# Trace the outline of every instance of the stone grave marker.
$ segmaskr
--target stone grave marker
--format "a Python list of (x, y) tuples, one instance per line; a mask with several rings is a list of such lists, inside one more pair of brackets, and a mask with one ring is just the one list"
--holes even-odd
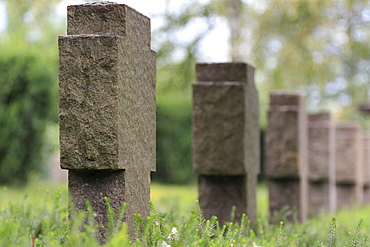
[[(266, 175), (269, 192), (269, 207), (271, 216), (275, 215), (285, 208), (292, 212), (296, 212), (299, 219), (303, 222), (307, 219), (308, 185), (307, 146), (307, 115), (304, 106), (304, 99), (300, 94), (285, 92), (275, 92), (270, 95), (270, 105), (268, 113), (268, 124), (266, 132)], [(287, 219), (293, 220), (292, 216)]]
[(337, 192), (337, 208), (341, 209), (344, 207), (360, 207), (363, 203), (363, 165), (362, 167), (363, 159), (363, 147), (362, 132), (358, 124), (354, 123), (343, 123), (336, 126), (335, 135), (335, 147), (336, 151), (335, 158), (336, 182)]
[(370, 204), (370, 133), (365, 131), (363, 133), (363, 171), (364, 179), (363, 177), (364, 187), (364, 203), (366, 204)]
[(155, 83), (156, 71), (156, 54), (150, 48), (151, 38), (150, 19), (126, 5), (109, 2), (98, 2), (68, 6), (67, 27), (67, 35), (59, 37), (59, 70), (60, 88), (59, 111), (60, 125), (61, 167), (69, 171), (69, 189), (71, 204), (78, 210), (86, 210), (86, 200), (90, 201), (99, 227), (98, 237), (103, 244), (106, 238), (107, 216), (107, 207), (104, 198), (108, 198), (117, 218), (124, 203), (127, 203), (125, 218), (130, 236), (134, 236), (134, 213), (145, 217), (149, 215), (150, 185), (150, 172), (155, 171), (156, 107)]
[(244, 212), (252, 222), (256, 220), (256, 191), (257, 175), (259, 171), (259, 115), (258, 94), (254, 84), (254, 68), (246, 63), (217, 63), (215, 64), (196, 64), (196, 71), (197, 81), (193, 86), (193, 150), (194, 170), (198, 177), (199, 202), (204, 214), (205, 218), (210, 219), (213, 215), (217, 216), (221, 224), (231, 220), (230, 216), (233, 206), (236, 206), (235, 221), (239, 220)]
[(308, 117), (308, 150), (309, 182), (309, 217), (314, 217), (322, 211), (331, 212), (335, 211), (336, 198), (335, 175), (335, 162), (334, 157), (335, 153), (334, 138), (334, 125), (331, 119), (330, 113), (326, 112), (319, 112), (321, 113), (309, 114)]

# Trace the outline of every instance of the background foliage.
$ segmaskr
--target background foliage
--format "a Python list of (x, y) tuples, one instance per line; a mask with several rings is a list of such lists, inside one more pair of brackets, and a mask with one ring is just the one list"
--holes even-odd
[(191, 128), (191, 111), (192, 111), (190, 99), (183, 97), (176, 95), (168, 95), (165, 97), (158, 97), (157, 102), (157, 172), (152, 174), (152, 177), (154, 181), (183, 184), (194, 180), (194, 176), (192, 172), (191, 145), (192, 141)]
[(7, 15), (7, 27), (0, 40), (0, 184), (25, 185), (31, 175), (42, 174), (49, 154), (45, 153), (48, 149), (45, 137), (45, 131), (50, 124), (57, 123), (58, 78), (56, 40), (56, 32), (58, 25), (52, 25), (53, 21), (51, 17), (50, 12), (56, 1), (9, 1), (1, 0), (6, 3)]
[(1, 47), (0, 66), (0, 127), (1, 131), (0, 140), (0, 184), (25, 184), (31, 172), (41, 172), (42, 153), (44, 145), (43, 139), (45, 130), (48, 122), (56, 121), (56, 102), (57, 98), (55, 81), (57, 76), (50, 64), (56, 62), (40, 58), (38, 52), (28, 49), (14, 49), (6, 47)]

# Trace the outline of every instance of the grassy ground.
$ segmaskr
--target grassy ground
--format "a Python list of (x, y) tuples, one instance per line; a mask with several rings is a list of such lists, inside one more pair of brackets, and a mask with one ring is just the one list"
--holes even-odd
[[(1, 199), (0, 204), (0, 209), (3, 209), (9, 206), (9, 204), (31, 204), (40, 205), (40, 202), (51, 209), (53, 206), (53, 200), (49, 200), (58, 192), (60, 195), (60, 205), (67, 205), (68, 199), (67, 193), (68, 189), (66, 184), (55, 184), (43, 181), (45, 182), (35, 182), (28, 186), (21, 189), (0, 187), (0, 195)], [(162, 213), (175, 208), (179, 214), (189, 215), (192, 209), (196, 208), (197, 192), (197, 187), (194, 185), (185, 186), (173, 185), (164, 185), (155, 183), (151, 185), (151, 199), (157, 211)], [(268, 198), (267, 191), (264, 185), (260, 185), (258, 188), (258, 202), (257, 200), (258, 214), (259, 218), (265, 219), (267, 216), (268, 205), (267, 196)]]
[[(173, 186), (153, 184), (151, 188), (151, 194), (154, 210), (144, 230), (144, 236), (137, 239), (135, 243), (130, 243), (124, 233), (125, 228), (120, 232), (114, 234), (106, 246), (233, 246), (370, 246), (366, 236), (370, 231), (370, 207), (364, 207), (359, 210), (344, 210), (333, 215), (323, 214), (303, 224), (284, 223), (283, 225), (269, 225), (267, 218), (267, 190), (262, 184), (258, 189), (258, 215), (259, 220), (255, 228), (249, 228), (248, 219), (238, 224), (229, 224), (227, 228), (215, 227), (216, 221), (205, 221), (196, 206), (197, 192), (196, 186)], [(93, 236), (94, 226), (86, 227), (87, 231), (81, 234), (78, 226), (69, 227), (67, 204), (68, 198), (66, 185), (55, 185), (45, 182), (33, 184), (23, 189), (0, 188), (0, 246), (99, 246)]]

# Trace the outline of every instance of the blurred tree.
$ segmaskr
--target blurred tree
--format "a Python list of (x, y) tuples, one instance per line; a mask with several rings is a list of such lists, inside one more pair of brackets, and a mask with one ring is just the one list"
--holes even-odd
[(154, 48), (157, 52), (157, 67), (158, 81), (157, 90), (159, 94), (164, 94), (169, 91), (175, 91), (184, 93), (189, 95), (189, 86), (194, 80), (195, 63), (199, 55), (199, 46), (204, 36), (214, 28), (214, 19), (216, 16), (216, 12), (212, 4), (201, 4), (195, 0), (184, 2), (181, 8), (172, 9), (172, 5), (175, 1), (166, 0), (166, 10), (159, 16), (163, 21), (163, 25), (152, 34)]
[(157, 172), (152, 174), (153, 181), (168, 183), (185, 184), (194, 180), (192, 169), (192, 164), (191, 145), (192, 141), (191, 126), (191, 104), (189, 97), (185, 97), (176, 93), (172, 93), (163, 97), (157, 97)]
[(367, 99), (369, 92), (367, 84), (370, 77), (370, 45), (368, 41), (370, 37), (370, 4), (364, 0), (343, 0), (339, 1), (321, 0), (304, 0), (300, 1), (286, 0), (265, 0), (263, 4), (263, 10), (260, 14), (256, 13), (258, 24), (254, 31), (254, 49), (255, 55), (254, 60), (261, 75), (260, 91), (267, 92), (278, 89), (299, 90), (306, 94), (308, 109), (315, 110), (335, 107), (344, 113), (337, 117), (345, 119), (358, 119), (358, 105)]
[(55, 6), (60, 0), (0, 0), (6, 7), (6, 29), (0, 41), (0, 149), (0, 184), (12, 184), (23, 185), (27, 183), (30, 174), (36, 174), (42, 171), (45, 163), (44, 151), (45, 146), (45, 132), (48, 125), (52, 123), (57, 123), (58, 119), (57, 103), (58, 81), (57, 77), (58, 73), (57, 46), (56, 47), (57, 34), (62, 32), (63, 24), (57, 24), (54, 19)]
[(5, 42), (11, 42), (20, 45), (24, 43), (42, 44), (44, 46), (47, 44), (55, 46), (57, 34), (62, 32), (64, 24), (58, 23), (55, 18), (55, 8), (57, 3), (61, 2), (61, 0), (0, 0), (1, 2), (5, 3), (6, 9), (6, 20), (7, 24), (6, 29), (6, 37)]
[(23, 185), (28, 181), (29, 175), (33, 172), (40, 172), (42, 169), (42, 154), (45, 128), (50, 121), (55, 120), (55, 99), (57, 98), (56, 89), (57, 75), (54, 68), (49, 65), (50, 61), (44, 58), (40, 60), (39, 53), (29, 49), (19, 49), (19, 47), (2, 46), (0, 49), (0, 147), (0, 184), (12, 184)]
[(155, 30), (152, 36), (153, 40), (154, 48), (157, 52), (158, 74), (158, 94), (170, 90), (182, 90), (189, 95), (190, 84), (195, 80), (194, 70), (196, 61), (202, 60), (202, 52), (200, 51), (202, 42), (210, 32), (217, 28), (217, 20), (222, 19), (226, 20), (228, 24), (229, 34), (224, 34), (229, 36), (229, 60), (235, 61), (246, 60), (251, 60), (252, 56), (250, 55), (252, 44), (250, 41), (252, 33), (252, 26), (255, 26), (253, 10), (241, 0), (210, 0), (201, 2), (196, 0), (184, 1), (180, 7), (172, 8), (172, 4), (177, 2), (172, 0), (166, 0), (167, 9), (159, 16), (163, 20), (163, 25), (159, 28)]

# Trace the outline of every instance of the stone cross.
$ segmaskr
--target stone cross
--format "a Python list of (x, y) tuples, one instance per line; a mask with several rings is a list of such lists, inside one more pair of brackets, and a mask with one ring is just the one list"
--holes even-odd
[(331, 212), (335, 211), (336, 198), (335, 175), (335, 160), (334, 125), (331, 119), (330, 113), (326, 112), (319, 112), (321, 113), (309, 114), (308, 119), (308, 150), (309, 182), (309, 217), (314, 217), (322, 211)]
[[(281, 92), (275, 92), (270, 95), (270, 106), (268, 114), (268, 124), (266, 132), (266, 175), (268, 183), (269, 195), (269, 207), (272, 216), (284, 208), (293, 212), (296, 210), (298, 218), (303, 222), (307, 219), (308, 178), (307, 155), (307, 116), (304, 106), (304, 98), (300, 95), (295, 93)], [(288, 217), (288, 220), (293, 220), (293, 217)]]
[(363, 176), (364, 188), (364, 203), (366, 204), (370, 204), (370, 133), (365, 131), (363, 133), (363, 172), (364, 178)]
[(198, 177), (199, 197), (199, 202), (204, 214), (205, 218), (209, 219), (215, 214), (221, 224), (231, 220), (230, 216), (233, 206), (236, 206), (235, 220), (239, 220), (244, 212), (252, 222), (256, 220), (256, 191), (257, 175), (259, 171), (259, 116), (258, 95), (254, 83), (254, 68), (246, 63), (222, 63), (218, 64), (196, 64), (197, 83), (193, 84), (193, 148), (194, 170)]
[(156, 55), (150, 48), (151, 38), (150, 19), (126, 5), (109, 2), (99, 2), (68, 6), (67, 27), (67, 36), (59, 36), (59, 59), (60, 97), (59, 101), (61, 168), (69, 170), (69, 189), (71, 202), (77, 210), (86, 210), (86, 201), (90, 201), (99, 227), (98, 237), (103, 244), (106, 238), (107, 216), (107, 207), (104, 198), (108, 198), (117, 217), (124, 203), (127, 203), (125, 218), (129, 233), (133, 238), (135, 230), (133, 214), (139, 214), (144, 218), (149, 215), (150, 185), (150, 172), (155, 171), (156, 119), (156, 97), (155, 93), (156, 67)]
[(362, 165), (363, 161), (362, 131), (359, 125), (355, 123), (344, 123), (336, 126), (335, 137), (336, 148), (335, 160), (336, 168), (335, 166), (336, 174), (337, 200), (337, 205), (338, 209), (342, 209), (344, 207), (353, 207), (351, 206), (360, 207), (363, 203), (363, 169)]

